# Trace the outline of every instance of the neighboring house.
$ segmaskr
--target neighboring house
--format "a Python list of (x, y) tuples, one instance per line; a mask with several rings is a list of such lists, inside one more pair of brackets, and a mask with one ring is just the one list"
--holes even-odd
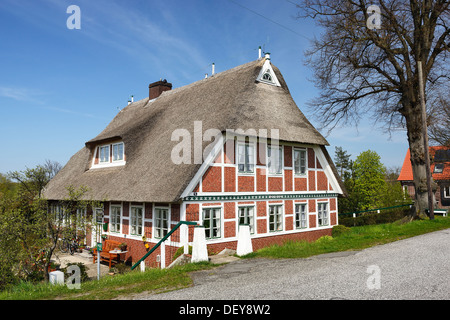
[[(127, 105), (99, 135), (85, 144), (47, 186), (45, 193), (47, 199), (57, 201), (66, 197), (66, 186), (88, 186), (91, 190), (88, 197), (104, 201), (104, 221), (109, 223), (107, 232), (108, 238), (128, 243), (127, 259), (136, 262), (147, 252), (142, 237), (153, 246), (180, 221), (194, 221), (205, 227), (209, 253), (216, 253), (226, 248), (236, 249), (240, 224), (250, 224), (253, 249), (290, 240), (314, 240), (325, 235), (331, 235), (331, 228), (338, 223), (338, 196), (343, 194), (343, 188), (331, 159), (325, 147), (328, 143), (304, 116), (295, 103), (280, 72), (270, 61), (270, 55), (184, 86), (173, 90), (172, 85), (166, 81), (158, 81), (149, 85), (149, 97)], [(176, 231), (166, 242), (163, 251), (159, 248), (146, 259), (148, 265), (165, 267), (171, 262), (174, 252), (188, 241), (192, 245), (194, 227), (190, 226)], [(95, 243), (95, 236), (87, 240)]]
[[(435, 194), (437, 208), (442, 209), (450, 208), (450, 147), (438, 146), (428, 147), (431, 160), (431, 168), (432, 179), (437, 183), (438, 187)], [(413, 181), (413, 173), (410, 158), (410, 150), (408, 149), (398, 180), (401, 184), (405, 192), (413, 199), (415, 199), (415, 189)]]

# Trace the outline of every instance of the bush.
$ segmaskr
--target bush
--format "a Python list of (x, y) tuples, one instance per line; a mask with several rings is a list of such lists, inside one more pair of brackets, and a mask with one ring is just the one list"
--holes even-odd
[(69, 266), (74, 265), (78, 266), (80, 269), (80, 278), (81, 282), (84, 282), (90, 280), (86, 270), (86, 266), (81, 262), (78, 263), (68, 263), (66, 267), (61, 269), (62, 273), (63, 271), (64, 273), (65, 280), (66, 279), (74, 274), (69, 272), (68, 273), (67, 269)]
[(348, 227), (343, 225), (337, 225), (333, 227), (332, 232), (332, 236), (334, 237), (338, 237), (343, 234), (350, 232), (352, 230)]
[(352, 217), (352, 215), (345, 215), (339, 216), (339, 224), (349, 227), (355, 226), (359, 226), (390, 223), (401, 219), (408, 215), (410, 210), (409, 208), (397, 208), (399, 209), (387, 210), (381, 211), (380, 213), (372, 212), (368, 212), (360, 215), (355, 218)]
[(322, 243), (330, 241), (334, 240), (333, 239), (333, 237), (326, 235), (324, 236), (323, 236), (316, 240), (317, 243)]

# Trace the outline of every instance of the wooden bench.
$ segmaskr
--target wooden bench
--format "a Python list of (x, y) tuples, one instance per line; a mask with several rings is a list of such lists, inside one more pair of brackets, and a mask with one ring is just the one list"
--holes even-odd
[[(109, 253), (109, 251), (111, 251), (115, 249), (120, 247), (121, 242), (112, 240), (105, 240), (103, 244), (103, 247), (101, 252), (100, 253), (100, 261), (104, 261), (109, 262), (109, 268), (111, 268), (113, 263), (117, 263), (112, 261), (115, 260), (119, 262), (120, 255), (119, 254)], [(93, 263), (95, 263), (97, 258), (97, 250), (94, 246), (93, 259)]]

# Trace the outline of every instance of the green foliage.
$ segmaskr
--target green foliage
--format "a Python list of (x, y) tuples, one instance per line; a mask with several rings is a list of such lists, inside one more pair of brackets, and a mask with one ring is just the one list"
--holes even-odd
[(337, 225), (333, 227), (332, 232), (332, 236), (334, 237), (338, 237), (343, 234), (350, 232), (351, 230), (350, 228), (343, 225)]
[(80, 269), (80, 281), (83, 282), (90, 280), (90, 279), (87, 273), (87, 268), (84, 263), (80, 262), (76, 263), (68, 263), (66, 267), (61, 269), (62, 272), (64, 272), (64, 276), (66, 280), (67, 279), (74, 274), (69, 272), (68, 271), (68, 267), (74, 265), (78, 266)]
[(60, 204), (65, 216), (63, 221), (61, 214), (54, 214), (46, 199), (41, 198), (43, 189), (59, 167), (48, 164), (19, 172), (8, 173), (8, 179), (17, 180), (16, 191), (0, 197), (0, 289), (22, 280), (39, 281), (43, 278), (48, 281), (48, 268), (59, 238), (68, 237), (73, 237), (77, 231), (85, 226), (85, 220), (77, 218), (77, 209), (99, 206), (98, 202), (82, 200), (88, 190), (82, 187), (77, 189), (72, 187), (67, 188), (68, 196)]
[(358, 215), (355, 219), (351, 215), (339, 216), (339, 224), (350, 227), (355, 226), (374, 225), (378, 224), (391, 223), (395, 221), (399, 220), (403, 218), (409, 214), (409, 209), (401, 208), (394, 209), (388, 210), (383, 210), (378, 213), (374, 212), (370, 212)]
[(361, 211), (404, 204), (410, 201), (408, 197), (405, 197), (401, 185), (397, 180), (398, 174), (398, 170), (393, 169), (387, 170), (381, 162), (380, 157), (376, 152), (369, 150), (363, 152), (359, 154), (354, 162), (348, 159), (348, 154), (340, 148), (336, 148), (336, 154), (335, 159), (342, 168), (343, 174), (341, 178), (348, 194), (347, 198), (338, 198), (339, 213), (348, 213)]
[(384, 179), (386, 170), (380, 160), (380, 156), (374, 151), (368, 150), (369, 151), (362, 152), (356, 159), (353, 165), (354, 181), (354, 195), (357, 200), (357, 210), (363, 210), (377, 208), (383, 206), (383, 199), (382, 195), (386, 193), (386, 183)]

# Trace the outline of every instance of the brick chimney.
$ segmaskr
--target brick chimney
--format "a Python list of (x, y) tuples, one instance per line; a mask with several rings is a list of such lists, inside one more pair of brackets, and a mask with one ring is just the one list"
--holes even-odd
[(149, 98), (150, 100), (154, 99), (158, 97), (163, 93), (161, 92), (167, 91), (172, 89), (172, 84), (167, 82), (167, 80), (165, 79), (150, 84), (149, 87)]

